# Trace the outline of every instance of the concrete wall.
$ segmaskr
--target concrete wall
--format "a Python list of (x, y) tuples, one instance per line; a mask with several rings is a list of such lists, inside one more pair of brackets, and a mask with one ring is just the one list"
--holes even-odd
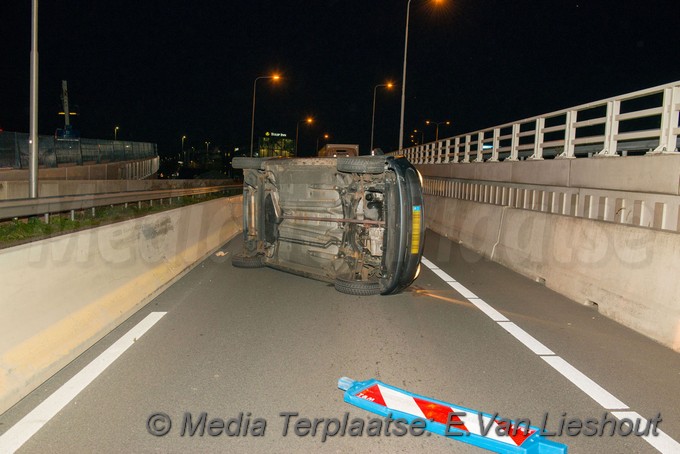
[(680, 236), (675, 233), (624, 225), (435, 196), (425, 196), (425, 217), (428, 228), (468, 247), (499, 263), (532, 279), (544, 281), (546, 286), (582, 304), (597, 305), (599, 312), (675, 350), (680, 352), (680, 281), (674, 276), (680, 268)]
[(424, 176), (505, 182), (512, 183), (628, 191), (676, 195), (680, 195), (680, 153), (637, 156), (600, 158), (556, 159), (540, 161), (492, 162), (474, 163), (422, 164), (417, 166)]
[(227, 199), (220, 199), (163, 212), (141, 218), (0, 250), (0, 285), (2, 292), (0, 308), (0, 414), (117, 326), (205, 257), (237, 234), (242, 229), (242, 200), (240, 196)]

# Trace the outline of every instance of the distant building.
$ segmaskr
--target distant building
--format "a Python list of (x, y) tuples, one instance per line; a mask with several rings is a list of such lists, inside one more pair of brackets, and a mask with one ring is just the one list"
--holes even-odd
[(267, 132), (264, 137), (258, 137), (258, 147), (256, 151), (257, 155), (261, 157), (289, 157), (294, 155), (294, 140), (287, 138), (286, 133)]

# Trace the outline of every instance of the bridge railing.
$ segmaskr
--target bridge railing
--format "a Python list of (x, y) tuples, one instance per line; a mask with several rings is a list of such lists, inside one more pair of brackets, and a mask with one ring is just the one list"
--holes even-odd
[(562, 110), (443, 139), (438, 141), (406, 148), (401, 151), (410, 161), (416, 164), (486, 162), (577, 158), (586, 157), (609, 157), (636, 154), (678, 153), (680, 98), (680, 81), (671, 83)]
[[(47, 168), (56, 167), (62, 164), (74, 164), (131, 161), (157, 157), (157, 149), (156, 144), (130, 141), (90, 139), (84, 138), (76, 140), (60, 140), (52, 136), (40, 135), (38, 141), (39, 145), (38, 158), (40, 167)], [(11, 169), (27, 169), (29, 157), (29, 134), (9, 131), (0, 131), (0, 168)]]

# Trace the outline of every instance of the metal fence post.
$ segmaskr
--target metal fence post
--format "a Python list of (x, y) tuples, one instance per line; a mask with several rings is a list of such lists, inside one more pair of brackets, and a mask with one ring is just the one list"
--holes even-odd
[(680, 101), (680, 86), (677, 85), (672, 87), (668, 87), (664, 89), (663, 105), (663, 109), (661, 121), (661, 134), (659, 140), (659, 145), (654, 151), (654, 153), (669, 153), (678, 152), (677, 143), (677, 133), (675, 132), (678, 125), (678, 119), (680, 112), (678, 108)]
[(527, 159), (534, 160), (543, 160), (542, 153), (543, 155), (543, 150), (544, 134), (543, 130), (545, 125), (545, 117), (541, 117), (536, 120), (535, 124), (534, 139), (534, 150), (532, 156)]
[(518, 153), (520, 133), (520, 124), (515, 122), (512, 126), (511, 148), (509, 157), (504, 160), (509, 161), (518, 161)]
[(484, 140), (484, 132), (480, 132), (478, 133), (477, 144), (477, 156), (475, 160), (475, 162), (484, 162), (483, 152)]
[(556, 159), (570, 159), (575, 158), (574, 154), (575, 146), (574, 142), (575, 138), (576, 125), (577, 117), (577, 111), (571, 110), (566, 113), (565, 128), (564, 151), (560, 155), (556, 156)]
[(619, 125), (618, 117), (620, 113), (620, 108), (621, 102), (617, 100), (607, 102), (607, 107), (605, 127), (605, 136), (603, 148), (596, 156), (618, 156), (617, 149), (617, 141), (616, 137), (618, 133)]

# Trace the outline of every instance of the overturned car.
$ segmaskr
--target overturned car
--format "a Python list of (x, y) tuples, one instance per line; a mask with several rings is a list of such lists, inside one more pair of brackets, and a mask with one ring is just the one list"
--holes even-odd
[(331, 158), (233, 158), (232, 167), (244, 170), (243, 203), (243, 221), (244, 251), (231, 259), (235, 267), (252, 268), (267, 266), (331, 283), (341, 292), (356, 295), (391, 294), (399, 292), (411, 284), (418, 274), (423, 247), (424, 228), (420, 173), (403, 157), (379, 156)]

